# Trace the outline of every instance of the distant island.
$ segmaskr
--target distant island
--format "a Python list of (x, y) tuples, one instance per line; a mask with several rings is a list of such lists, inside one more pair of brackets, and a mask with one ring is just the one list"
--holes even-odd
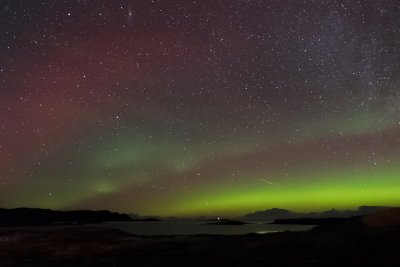
[(237, 220), (223, 219), (218, 218), (217, 220), (213, 220), (205, 224), (216, 225), (243, 225), (248, 224), (248, 223)]

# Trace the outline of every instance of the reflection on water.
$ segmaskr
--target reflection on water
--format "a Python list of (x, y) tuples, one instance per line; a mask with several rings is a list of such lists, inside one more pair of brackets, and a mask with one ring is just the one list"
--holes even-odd
[(314, 228), (314, 226), (302, 225), (279, 225), (262, 223), (258, 223), (239, 225), (220, 225), (206, 224), (208, 223), (203, 221), (183, 222), (175, 222), (111, 222), (106, 224), (111, 226), (133, 234), (142, 235), (194, 235), (199, 234), (222, 235), (242, 235), (252, 233), (263, 234), (286, 231), (305, 231)]
[(278, 232), (280, 231), (259, 231), (255, 233), (258, 234), (266, 234), (271, 233)]

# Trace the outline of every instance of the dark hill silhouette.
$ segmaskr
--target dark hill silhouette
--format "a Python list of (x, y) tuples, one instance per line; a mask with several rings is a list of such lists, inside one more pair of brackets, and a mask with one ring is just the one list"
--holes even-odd
[(243, 218), (244, 220), (255, 221), (264, 221), (282, 219), (289, 219), (312, 218), (347, 218), (367, 215), (381, 210), (387, 209), (389, 207), (375, 206), (362, 206), (355, 210), (347, 210), (341, 211), (333, 209), (326, 211), (320, 212), (300, 213), (287, 210), (274, 208), (272, 209), (261, 211), (257, 211), (253, 213), (246, 214)]
[(133, 221), (140, 222), (158, 222), (162, 221), (161, 219), (149, 217), (150, 218), (138, 218), (132, 219)]
[(48, 209), (19, 208), (18, 208), (16, 209), (0, 209), (0, 226), (16, 226), (39, 225), (66, 224), (95, 223), (99, 223), (107, 221), (131, 221), (132, 219), (128, 215), (105, 210), (97, 211), (82, 210), (72, 211), (55, 211)]
[(254, 221), (261, 220), (266, 220), (285, 219), (298, 218), (300, 214), (284, 209), (272, 208), (272, 209), (261, 211), (257, 211), (253, 213), (248, 214), (243, 217), (246, 220), (256, 220)]

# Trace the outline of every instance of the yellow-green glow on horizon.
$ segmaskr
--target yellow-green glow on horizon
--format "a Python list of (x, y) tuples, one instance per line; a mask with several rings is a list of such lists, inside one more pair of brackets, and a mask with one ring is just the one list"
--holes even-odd
[[(255, 179), (253, 183), (233, 184), (223, 186), (211, 185), (198, 191), (177, 196), (175, 201), (157, 212), (163, 215), (190, 216), (200, 214), (209, 215), (234, 215), (243, 214), (257, 210), (262, 210), (276, 207), (289, 209), (297, 211), (317, 211), (334, 208), (341, 209), (349, 209), (364, 205), (380, 205), (393, 206), (400, 205), (400, 184), (398, 180), (400, 169), (392, 169), (386, 170), (375, 169), (360, 171), (344, 171), (329, 175), (325, 173), (326, 179), (307, 179), (298, 175), (298, 182), (291, 180), (286, 182), (269, 184)], [(318, 172), (319, 176), (325, 174)]]

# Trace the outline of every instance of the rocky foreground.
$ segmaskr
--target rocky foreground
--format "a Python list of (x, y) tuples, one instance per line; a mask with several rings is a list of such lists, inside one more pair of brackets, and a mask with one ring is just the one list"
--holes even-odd
[(142, 237), (128, 234), (121, 231), (101, 226), (97, 227), (71, 227), (50, 231), (41, 232), (6, 230), (0, 230), (0, 258), (1, 266), (72, 266), (76, 267), (87, 266), (271, 266), (400, 266), (400, 209), (391, 209), (367, 216), (323, 224), (308, 232), (286, 232), (263, 235), (227, 236), (198, 236)]

